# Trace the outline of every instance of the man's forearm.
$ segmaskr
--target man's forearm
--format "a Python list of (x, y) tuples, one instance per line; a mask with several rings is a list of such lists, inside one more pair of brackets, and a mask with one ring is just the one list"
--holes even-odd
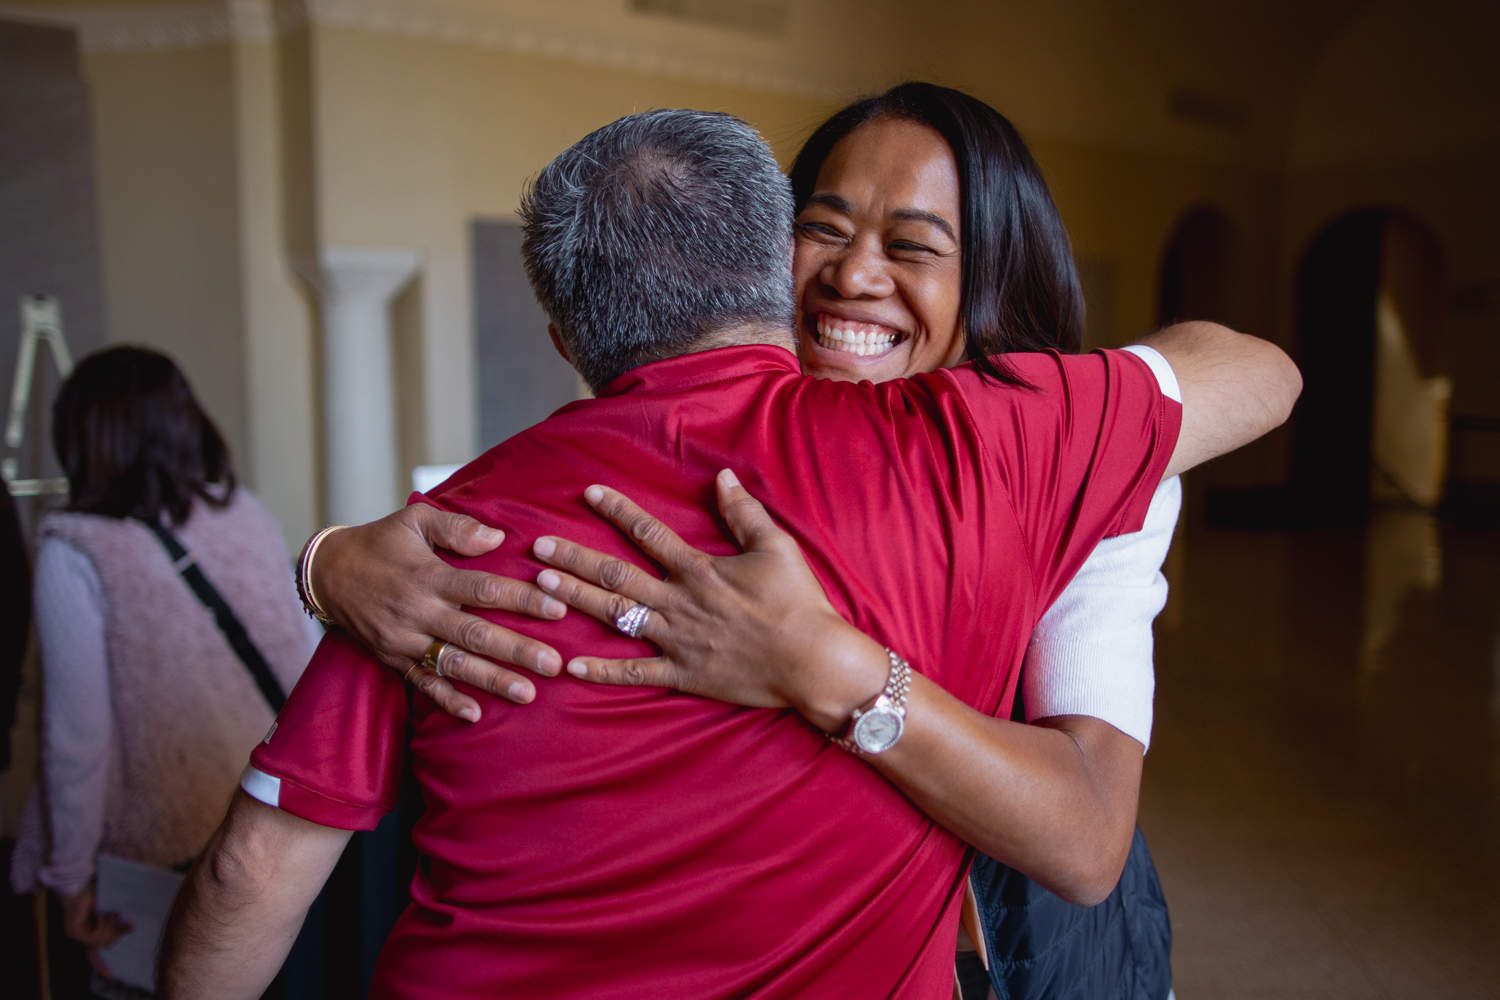
[(1200, 463), (1242, 447), (1286, 421), (1302, 388), (1301, 373), (1281, 348), (1261, 338), (1237, 333), (1216, 323), (1188, 322), (1169, 326), (1140, 340), (1162, 354), (1171, 366), (1182, 391), (1183, 419), (1179, 439), (1163, 479), (1170, 478)]
[(351, 833), (310, 823), (258, 802), (238, 791), (228, 815), (194, 865), (177, 898), (163, 939), (157, 995), (167, 1000), (195, 998), (258, 998), (278, 972), (312, 903), (338, 859)]

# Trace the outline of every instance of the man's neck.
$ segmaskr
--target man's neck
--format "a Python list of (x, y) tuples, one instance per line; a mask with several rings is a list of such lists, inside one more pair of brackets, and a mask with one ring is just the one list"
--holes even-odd
[[(669, 353), (653, 354), (641, 360), (641, 365), (726, 347), (763, 345), (783, 348), (796, 356), (796, 337), (790, 328), (776, 325), (758, 324), (744, 324), (714, 331), (704, 335), (679, 350)], [(559, 352), (568, 357), (555, 331), (554, 343), (558, 345)], [(603, 387), (593, 387), (595, 393)]]
[(674, 356), (681, 356), (724, 347), (762, 345), (781, 347), (796, 354), (795, 336), (790, 328), (756, 323), (726, 328), (704, 335)]

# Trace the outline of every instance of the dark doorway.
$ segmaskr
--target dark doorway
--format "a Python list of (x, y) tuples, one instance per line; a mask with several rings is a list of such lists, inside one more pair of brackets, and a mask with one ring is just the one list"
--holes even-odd
[(1327, 228), (1309, 247), (1297, 275), (1298, 362), (1305, 384), (1296, 412), (1292, 470), (1292, 491), (1302, 516), (1316, 523), (1354, 522), (1364, 519), (1370, 500), (1370, 447), (1376, 310), (1382, 243), (1388, 212), (1376, 208), (1347, 216)]
[[(1391, 427), (1414, 428), (1422, 414), (1398, 393), (1377, 394), (1377, 348), (1385, 352), (1383, 384), (1404, 378), (1406, 390), (1430, 390), (1441, 362), (1446, 286), (1441, 248), (1424, 226), (1387, 209), (1371, 207), (1340, 218), (1321, 232), (1307, 248), (1296, 275), (1297, 360), (1305, 385), (1294, 414), (1290, 481), (1286, 487), (1209, 496), (1208, 515), (1212, 523), (1234, 526), (1325, 526), (1362, 523), (1373, 501), (1431, 506), (1432, 489), (1414, 489), (1413, 454), (1392, 452)], [(1445, 404), (1427, 410), (1427, 422), (1436, 428), (1426, 455), (1441, 454)], [(1381, 307), (1386, 309), (1386, 340), (1379, 340)], [(1377, 443), (1375, 432), (1380, 421), (1385, 429)], [(1372, 482), (1380, 487), (1380, 495), (1372, 498)]]
[(1232, 271), (1236, 240), (1232, 224), (1223, 212), (1211, 206), (1203, 206), (1190, 211), (1179, 225), (1163, 256), (1160, 275), (1158, 319), (1161, 325), (1186, 320), (1205, 320), (1224, 323), (1229, 321)]

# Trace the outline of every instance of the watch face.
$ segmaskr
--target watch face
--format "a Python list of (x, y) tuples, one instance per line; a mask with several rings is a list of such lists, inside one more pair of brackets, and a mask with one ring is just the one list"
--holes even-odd
[(854, 726), (853, 740), (864, 753), (877, 754), (885, 751), (895, 744), (902, 734), (904, 727), (904, 721), (901, 715), (889, 708), (877, 707), (863, 714)]

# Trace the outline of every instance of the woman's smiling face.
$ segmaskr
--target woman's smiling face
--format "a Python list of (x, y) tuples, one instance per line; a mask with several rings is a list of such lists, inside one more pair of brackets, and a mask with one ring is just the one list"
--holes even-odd
[(916, 122), (885, 118), (866, 123), (839, 140), (821, 166), (814, 191), (797, 218), (794, 269), (798, 307), (798, 351), (804, 372), (817, 377), (880, 381), (949, 367), (963, 361), (965, 346), (960, 314), (962, 274), (960, 188), (956, 158), (942, 134)]

